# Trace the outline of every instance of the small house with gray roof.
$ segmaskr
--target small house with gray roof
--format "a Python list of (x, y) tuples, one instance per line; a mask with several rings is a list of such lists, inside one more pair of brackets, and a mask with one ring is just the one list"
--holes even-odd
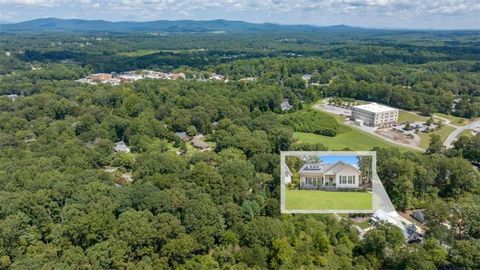
[(334, 163), (312, 163), (303, 165), (299, 171), (300, 179), (300, 189), (322, 189), (326, 190), (345, 189), (356, 189), (360, 187), (359, 179), (361, 173), (359, 169), (352, 165), (341, 161)]
[(130, 148), (128, 147), (124, 141), (120, 141), (116, 143), (114, 149), (115, 152), (129, 153), (130, 152)]

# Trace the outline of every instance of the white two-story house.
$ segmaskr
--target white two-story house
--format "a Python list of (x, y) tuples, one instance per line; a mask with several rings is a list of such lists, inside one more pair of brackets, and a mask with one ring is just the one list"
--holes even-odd
[(350, 188), (355, 189), (360, 187), (360, 177), (361, 173), (359, 169), (352, 165), (341, 161), (332, 164), (322, 163), (305, 164), (299, 171), (300, 177), (300, 189), (323, 189), (332, 190), (342, 188)]

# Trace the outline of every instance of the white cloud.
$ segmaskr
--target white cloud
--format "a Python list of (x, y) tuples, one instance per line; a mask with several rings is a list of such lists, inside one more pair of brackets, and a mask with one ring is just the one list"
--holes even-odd
[(38, 7), (54, 7), (51, 11), (45, 10), (43, 16), (60, 17), (68, 13), (56, 14), (60, 10), (69, 8), (80, 18), (99, 18), (113, 20), (125, 19), (132, 20), (147, 20), (167, 18), (210, 19), (224, 18), (260, 21), (273, 20), (277, 22), (298, 23), (322, 23), (321, 18), (338, 18), (349, 23), (353, 17), (362, 18), (366, 21), (375, 19), (380, 22), (384, 21), (390, 24), (398, 20), (411, 21), (426, 20), (430, 18), (452, 18), (458, 15), (468, 15), (473, 21), (480, 10), (480, 1), (470, 0), (448, 0), (426, 1), (398, 0), (80, 0), (76, 1), (60, 0), (0, 0), (0, 5), (7, 11), (16, 11), (22, 14), (21, 8), (31, 9), (31, 17), (40, 16), (34, 9)]
[(10, 21), (17, 17), (19, 14), (19, 13), (11, 11), (7, 11), (9, 12), (1, 12), (0, 15), (0, 21)]
[(65, 3), (64, 1), (60, 0), (0, 0), (0, 5), (9, 5), (28, 6), (35, 6), (46, 7), (57, 6), (61, 4), (62, 2)]
[(299, 10), (314, 9), (318, 9), (324, 12), (340, 12), (383, 11), (387, 10), (394, 13), (408, 11), (418, 14), (423, 13), (430, 13), (449, 14), (468, 11), (480, 11), (480, 1), (457, 0), (420, 1), (400, 0), (325, 0), (321, 1), (311, 0), (299, 0), (295, 1), (289, 0), (105, 0), (101, 1), (83, 0), (76, 1), (58, 0), (0, 0), (0, 4), (4, 5), (31, 6), (58, 6), (77, 3), (77, 5), (84, 6), (100, 4), (117, 9), (145, 10), (147, 12), (151, 10), (197, 10), (220, 9), (236, 11), (253, 10), (260, 10), (282, 12), (295, 12)]

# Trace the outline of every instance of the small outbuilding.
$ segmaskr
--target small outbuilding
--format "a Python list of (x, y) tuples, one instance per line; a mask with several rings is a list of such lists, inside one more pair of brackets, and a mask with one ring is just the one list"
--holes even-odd
[(292, 109), (293, 107), (289, 102), (289, 100), (288, 99), (284, 99), (282, 103), (280, 105), (282, 111), (287, 111)]
[(124, 141), (121, 141), (117, 142), (114, 148), (115, 153), (116, 152), (129, 153), (131, 151), (129, 147), (126, 145)]
[(18, 95), (16, 94), (9, 94), (11, 95), (7, 95), (7, 96), (10, 100), (14, 102), (18, 97)]
[(121, 178), (125, 181), (130, 183), (133, 182), (133, 179), (131, 174), (127, 173), (123, 173), (121, 176)]
[(422, 210), (414, 210), (413, 212), (412, 210), (411, 217), (413, 218), (422, 224), (426, 223), (425, 222), (425, 218), (424, 213)]
[(176, 132), (175, 135), (176, 136), (182, 140), (184, 141), (188, 141), (190, 138), (187, 134), (186, 132)]

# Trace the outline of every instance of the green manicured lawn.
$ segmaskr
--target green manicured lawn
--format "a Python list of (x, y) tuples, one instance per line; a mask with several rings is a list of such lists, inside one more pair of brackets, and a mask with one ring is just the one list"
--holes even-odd
[[(187, 142), (186, 145), (187, 150), (185, 154), (188, 158), (189, 157), (196, 153), (200, 152), (200, 150), (196, 148), (189, 142)], [(175, 153), (181, 149), (178, 147), (174, 147), (172, 142), (168, 142), (170, 143), (167, 143), (168, 151), (175, 152)], [(215, 142), (207, 141), (205, 142), (209, 145), (211, 149), (215, 149), (216, 145), (216, 143)]]
[(372, 194), (367, 192), (339, 192), (331, 191), (309, 190), (286, 190), (285, 204), (286, 210), (372, 210)]
[[(188, 142), (186, 144), (186, 153), (184, 153), (188, 156), (190, 156), (198, 152), (199, 152), (199, 150), (193, 146)], [(181, 149), (179, 147), (175, 147), (174, 148), (173, 143), (169, 142), (168, 145), (168, 151), (175, 152), (175, 153)]]
[(316, 143), (320, 143), (326, 146), (330, 150), (342, 150), (348, 148), (352, 150), (361, 151), (366, 151), (370, 150), (374, 147), (378, 147), (387, 148), (391, 147), (400, 149), (402, 151), (415, 151), (415, 150), (405, 147), (393, 144), (389, 142), (383, 140), (375, 136), (359, 130), (352, 128), (351, 127), (350, 131), (344, 133), (338, 134), (334, 137), (325, 136), (309, 133), (294, 132), (294, 138), (299, 140), (300, 142), (312, 144)]
[(430, 141), (430, 137), (433, 133), (434, 134), (440, 135), (443, 143), (446, 140), (450, 133), (452, 133), (455, 129), (456, 128), (446, 125), (444, 125), (441, 129), (434, 132), (426, 133), (418, 133), (418, 134), (421, 139), (419, 146), (420, 147), (426, 149), (429, 145)]
[(435, 113), (434, 115), (444, 118), (445, 118), (451, 121), (450, 124), (458, 126), (462, 126), (467, 124), (470, 123), (470, 120), (466, 118), (459, 117), (451, 115), (449, 115), (441, 113)]
[(412, 122), (423, 122), (427, 121), (428, 118), (423, 116), (421, 116), (415, 113), (405, 111), (401, 111), (399, 112), (398, 121), (399, 123)]
[(367, 219), (366, 220), (359, 223), (353, 223), (359, 226), (360, 228), (364, 229), (368, 228), (372, 226), (370, 223), (370, 221), (371, 220)]
[[(327, 112), (321, 111), (314, 109), (317, 119), (321, 120), (317, 123), (325, 123), (327, 127), (336, 126), (337, 135), (333, 137), (320, 135), (306, 132), (299, 132), (298, 128), (294, 129), (298, 131), (293, 133), (294, 138), (303, 143), (307, 143), (311, 144), (320, 143), (326, 146), (330, 150), (341, 150), (348, 148), (351, 150), (362, 151), (366, 151), (370, 150), (374, 147), (391, 148), (391, 147), (400, 149), (402, 151), (412, 151), (412, 149), (407, 147), (401, 146), (385, 141), (378, 137), (368, 133), (352, 127), (350, 127), (344, 124), (345, 116), (342, 116)], [(292, 122), (310, 122), (305, 119), (305, 114), (311, 116), (312, 112), (309, 108), (296, 113), (295, 118), (289, 118), (297, 120)], [(299, 116), (300, 119), (294, 119)]]

